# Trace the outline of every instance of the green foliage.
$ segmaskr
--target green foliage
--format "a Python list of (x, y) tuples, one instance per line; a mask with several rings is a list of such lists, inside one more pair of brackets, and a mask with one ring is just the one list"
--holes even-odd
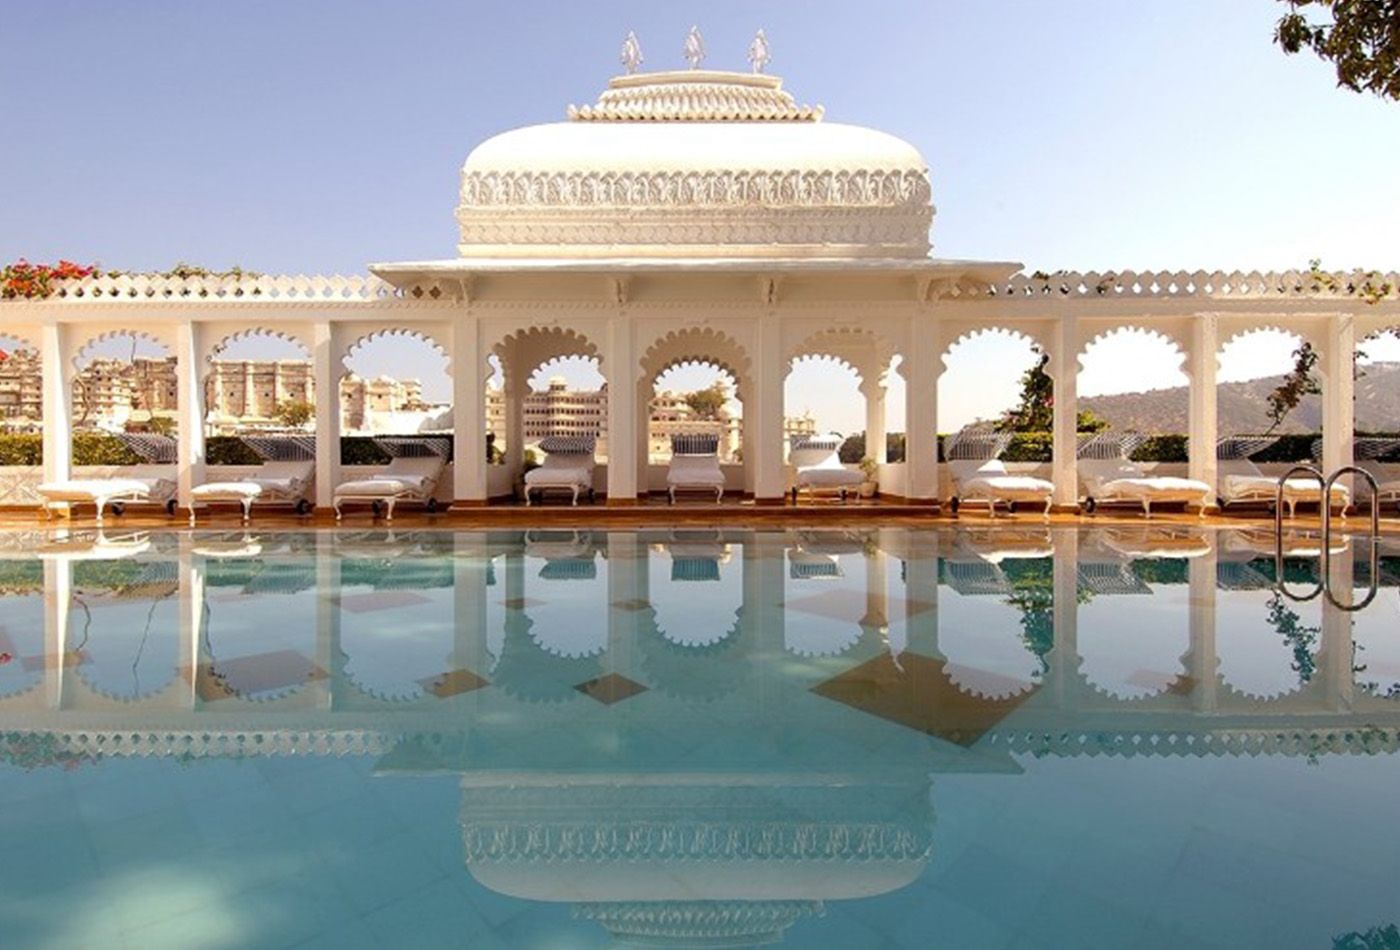
[[(1049, 354), (1041, 354), (1036, 364), (1025, 371), (1021, 378), (1021, 392), (1017, 406), (1005, 412), (994, 426), (995, 431), (1019, 433), (1036, 432), (1049, 432), (1053, 427), (1054, 416), (1053, 397), (1053, 379), (1044, 371), (1049, 361)], [(1078, 410), (1076, 420), (1077, 432), (1098, 432), (1109, 428), (1109, 423), (1089, 410)]]
[(42, 436), (38, 434), (0, 434), (0, 465), (9, 466), (36, 466), (42, 463)]
[(290, 428), (300, 428), (315, 419), (315, 406), (310, 401), (295, 399), (283, 401), (276, 407), (275, 418), (284, 425)]
[(1184, 434), (1162, 434), (1148, 437), (1132, 454), (1131, 460), (1141, 462), (1177, 462), (1184, 463), (1189, 460), (1189, 438)]
[(1040, 354), (1038, 361), (1023, 373), (1020, 380), (1021, 392), (1017, 406), (1006, 411), (995, 427), (998, 432), (1037, 432), (1051, 429), (1053, 422), (1053, 380), (1045, 370), (1050, 358), (1048, 354)]
[(261, 463), (261, 458), (239, 438), (231, 436), (211, 436), (206, 439), (206, 462), (211, 465), (257, 465)]
[(1268, 418), (1272, 421), (1264, 434), (1271, 434), (1300, 403), (1307, 395), (1321, 395), (1321, 386), (1314, 373), (1318, 357), (1311, 345), (1305, 340), (1293, 352), (1294, 366), (1275, 390), (1270, 393), (1266, 399)]
[(727, 384), (721, 380), (717, 380), (707, 388), (688, 393), (683, 396), (683, 401), (700, 419), (711, 420), (718, 418), (729, 400), (729, 392)]
[(341, 465), (385, 465), (391, 460), (390, 456), (376, 445), (371, 437), (341, 437)]
[(1400, 950), (1400, 927), (1393, 923), (1386, 925), (1374, 927), (1364, 932), (1352, 932), (1334, 938), (1333, 950)]
[(1016, 432), (1001, 459), (1008, 462), (1048, 462), (1053, 460), (1053, 435), (1048, 431)]
[(1189, 567), (1186, 558), (1146, 558), (1134, 560), (1132, 564), (1132, 570), (1145, 584), (1184, 585), (1189, 584)]
[[(72, 435), (73, 464), (77, 465), (120, 466), (142, 464), (144, 460), (118, 439), (110, 434), (98, 432), (83, 432)], [(39, 464), (41, 458), (34, 463)]]
[[(1338, 85), (1356, 92), (1368, 91), (1382, 98), (1400, 101), (1400, 6), (1393, 0), (1281, 0), (1289, 8), (1275, 26), (1274, 42), (1290, 55), (1309, 49), (1335, 68)], [(1312, 20), (1305, 11), (1315, 7), (1326, 19)]]
[(1269, 623), (1291, 649), (1294, 658), (1292, 669), (1299, 674), (1300, 682), (1309, 683), (1316, 670), (1314, 651), (1321, 631), (1320, 627), (1303, 625), (1298, 614), (1290, 609), (1280, 593), (1275, 593), (1267, 603)]

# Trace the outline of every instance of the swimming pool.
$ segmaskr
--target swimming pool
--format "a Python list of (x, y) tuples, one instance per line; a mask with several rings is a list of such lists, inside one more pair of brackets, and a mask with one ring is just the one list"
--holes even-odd
[(1089, 947), (1381, 947), (1399, 919), (1400, 558), (1369, 559), (1366, 542), (1337, 543), (1324, 592), (1316, 540), (1289, 537), (1280, 591), (1271, 534), (1162, 525), (1056, 530), (1023, 526), (955, 530), (391, 532), (0, 534), (0, 924), (5, 946), (496, 946)]

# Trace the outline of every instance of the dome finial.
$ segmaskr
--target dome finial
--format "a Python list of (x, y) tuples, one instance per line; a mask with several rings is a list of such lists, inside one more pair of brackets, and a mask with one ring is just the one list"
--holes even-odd
[(756, 34), (748, 49), (748, 59), (755, 74), (762, 73), (771, 60), (771, 50), (763, 28), (759, 29)]
[(641, 48), (635, 32), (629, 30), (621, 46), (620, 61), (627, 74), (634, 74), (644, 62)]
[(704, 41), (698, 26), (693, 25), (686, 37), (683, 49), (684, 56), (691, 69), (698, 69), (705, 58), (706, 53)]

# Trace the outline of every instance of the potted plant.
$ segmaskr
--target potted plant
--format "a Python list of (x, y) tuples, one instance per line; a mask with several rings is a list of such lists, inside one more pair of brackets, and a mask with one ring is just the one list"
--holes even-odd
[(866, 478), (859, 489), (861, 498), (871, 498), (875, 495), (878, 485), (879, 464), (873, 457), (865, 456), (859, 463), (859, 467)]

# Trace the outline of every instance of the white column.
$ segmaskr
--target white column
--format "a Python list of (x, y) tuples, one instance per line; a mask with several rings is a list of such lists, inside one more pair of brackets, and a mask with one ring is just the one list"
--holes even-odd
[(1075, 528), (1055, 531), (1052, 571), (1053, 579), (1053, 646), (1047, 658), (1052, 685), (1051, 690), (1056, 705), (1061, 708), (1072, 707), (1078, 694), (1079, 672), (1082, 662), (1077, 643), (1078, 587), (1078, 534)]
[(527, 378), (512, 365), (506, 372), (502, 390), (505, 446), (503, 452), (505, 465), (510, 474), (510, 483), (515, 486), (520, 479), (523, 467), (524, 431), (523, 400), (529, 389)]
[(205, 659), (202, 651), (205, 597), (204, 584), (204, 563), (193, 556), (190, 534), (183, 534), (179, 538), (177, 567), (179, 612), (178, 622), (180, 643), (179, 666), (188, 672), (186, 702), (189, 709), (197, 709), (200, 703), (198, 691), (201, 669)]
[(1217, 406), (1218, 336), (1218, 318), (1214, 313), (1197, 315), (1192, 324), (1189, 364), (1189, 415), (1188, 422), (1189, 444), (1189, 476), (1213, 487), (1217, 484), (1217, 467), (1216, 445), (1218, 437)]
[(70, 618), (72, 603), (72, 561), (66, 558), (46, 559), (43, 564), (45, 594), (44, 599), (44, 635), (45, 690), (47, 706), (52, 709), (58, 709), (65, 705), (67, 660)]
[[(1354, 431), (1354, 371), (1356, 336), (1354, 317), (1350, 314), (1337, 314), (1329, 319), (1328, 341), (1319, 354), (1323, 377), (1322, 386), (1323, 447), (1321, 463), (1325, 474), (1353, 463)], [(1352, 480), (1349, 475), (1343, 481), (1350, 486)]]
[[(1334, 605), (1327, 597), (1322, 597), (1322, 611), (1321, 634), (1315, 677), (1321, 681), (1319, 685), (1329, 710), (1349, 711), (1353, 703), (1355, 675), (1353, 668), (1355, 651), (1353, 622), (1355, 615)], [(1354, 579), (1354, 553), (1348, 550), (1331, 559), (1331, 570), (1327, 579), (1334, 596), (1343, 604), (1353, 603), (1356, 599)]]
[(335, 325), (328, 321), (320, 321), (313, 325), (312, 342), (316, 421), (316, 506), (325, 509), (332, 506), (334, 488), (340, 482), (340, 424), (341, 420), (339, 383), (341, 359), (338, 336)]
[(631, 505), (637, 502), (638, 445), (636, 400), (637, 392), (632, 326), (624, 309), (610, 319), (608, 330), (608, 354), (605, 364), (605, 375), (608, 381), (608, 469), (607, 504), (612, 505)]
[(865, 455), (883, 465), (886, 461), (885, 387), (878, 377), (880, 369), (876, 368), (861, 383), (861, 391), (865, 401)]
[(43, 326), (41, 333), (43, 441), (43, 476), (45, 481), (58, 481), (71, 477), (72, 465), (72, 367), (67, 349), (68, 335), (67, 328), (58, 323)]
[(452, 333), (453, 361), (452, 365), (454, 452), (454, 500), (456, 504), (483, 505), (487, 500), (485, 366), (481, 351), (479, 327), (469, 307), (454, 325)]
[(315, 692), (315, 704), (318, 709), (332, 709), (339, 705), (338, 695), (344, 692), (344, 659), (341, 649), (341, 560), (334, 554), (333, 540), (329, 534), (322, 532), (315, 537), (315, 568), (318, 594), (315, 604), (316, 664), (323, 674), (317, 682)]
[(1203, 712), (1213, 712), (1218, 706), (1219, 667), (1216, 628), (1217, 552), (1213, 548), (1211, 553), (1190, 559), (1188, 570), (1189, 592), (1189, 606), (1188, 610), (1190, 645), (1188, 656), (1189, 675), (1193, 681), (1192, 696), (1194, 709)]
[(202, 327), (188, 320), (176, 327), (176, 335), (178, 502), (182, 508), (189, 509), (192, 503), (192, 488), (205, 481), (206, 456), (205, 439), (205, 393), (203, 383), (203, 366)]
[(1049, 367), (1053, 380), (1053, 447), (1052, 480), (1055, 486), (1054, 505), (1071, 507), (1078, 504), (1078, 491), (1076, 457), (1077, 449), (1077, 383), (1079, 343), (1077, 317), (1067, 316), (1061, 318), (1056, 329)]
[(753, 362), (754, 402), (751, 424), (749, 414), (749, 407), (745, 405), (745, 426), (753, 425), (753, 437), (750, 441), (754, 457), (751, 463), (746, 455), (745, 463), (754, 465), (754, 499), (759, 504), (781, 503), (787, 487), (785, 472), (783, 390), (788, 367), (782, 351), (781, 323), (776, 312), (770, 309), (760, 317), (757, 328), (757, 347)]
[(939, 468), (937, 459), (938, 379), (942, 370), (941, 354), (942, 350), (941, 328), (928, 308), (921, 306), (911, 322), (908, 351), (899, 369), (905, 381), (906, 411), (906, 476), (905, 497), (911, 502), (926, 502), (937, 498), (939, 488)]

